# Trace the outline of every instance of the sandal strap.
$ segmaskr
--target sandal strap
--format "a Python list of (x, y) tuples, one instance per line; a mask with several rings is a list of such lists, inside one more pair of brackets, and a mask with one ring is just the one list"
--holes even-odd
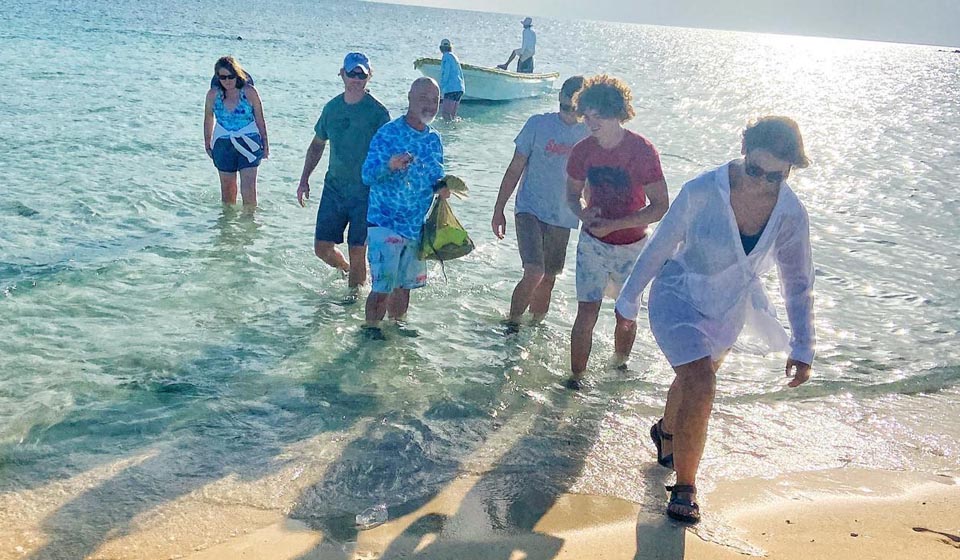
[(657, 422), (657, 428), (659, 436), (662, 440), (666, 440), (671, 441), (673, 438), (673, 434), (666, 432), (663, 428), (663, 417)]
[(681, 493), (685, 493), (696, 494), (697, 490), (695, 485), (675, 485), (669, 486), (669, 485), (664, 488), (673, 494)]

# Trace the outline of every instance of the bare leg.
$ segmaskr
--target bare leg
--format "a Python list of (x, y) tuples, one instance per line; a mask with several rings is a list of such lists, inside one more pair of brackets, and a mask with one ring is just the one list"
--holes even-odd
[(509, 67), (509, 64), (519, 55), (518, 48), (517, 50), (511, 51), (511, 53), (507, 61), (503, 64), (498, 66), (498, 68), (505, 70)]
[(221, 191), (221, 199), (223, 204), (236, 204), (238, 191), (237, 178), (237, 173), (219, 172)]
[(535, 322), (542, 321), (549, 309), (552, 292), (556, 280), (555, 276), (545, 274), (533, 292), (530, 301), (529, 308)]
[[(714, 364), (708, 357), (674, 368), (677, 375), (676, 381), (682, 388), (678, 396), (682, 399), (673, 418), (673, 444), (674, 466), (677, 474), (676, 485), (695, 485), (697, 473), (705, 445), (709, 419), (715, 395), (716, 383)], [(670, 505), (680, 513), (690, 513), (692, 509), (681, 505)]]
[(332, 242), (315, 240), (315, 255), (329, 265), (344, 272), (350, 272), (350, 267), (343, 255)]
[(456, 119), (457, 117), (458, 110), (460, 103), (460, 101), (451, 101), (451, 105), (450, 116), (451, 119)]
[(258, 167), (248, 167), (240, 170), (240, 188), (242, 200), (244, 206), (257, 206), (257, 183)]
[[(665, 433), (673, 434), (678, 420), (677, 420), (683, 400), (683, 386), (679, 377), (675, 377), (669, 389), (664, 412), (662, 428)], [(662, 454), (665, 456), (673, 453), (673, 440), (663, 440), (662, 445)], [(714, 372), (718, 371), (725, 357), (727, 352), (725, 352), (717, 361), (713, 362), (713, 366)]]
[(602, 302), (579, 302), (577, 315), (571, 335), (571, 367), (573, 380), (580, 380), (586, 368), (592, 348), (592, 337), (594, 328), (598, 318)]
[(531, 298), (544, 276), (543, 269), (537, 266), (527, 266), (520, 281), (515, 288), (512, 295), (511, 302), (510, 315), (508, 321), (512, 323), (519, 323), (522, 316), (531, 302)]
[(637, 323), (634, 321), (627, 322), (617, 315), (617, 319), (614, 336), (615, 340), (615, 357), (618, 366), (625, 365), (628, 360), (634, 344), (637, 330)]
[(361, 286), (366, 283), (367, 276), (366, 249), (365, 245), (349, 246), (349, 273), (348, 286), (352, 288)]
[(448, 120), (452, 120), (455, 116), (456, 112), (455, 107), (455, 101), (448, 99), (443, 99), (441, 105), (441, 114), (443, 119)]
[[(679, 380), (679, 377), (675, 377), (668, 392), (664, 413), (662, 427), (663, 431), (670, 434), (674, 433), (680, 406), (683, 400), (682, 393), (682, 386)], [(673, 441), (664, 439), (662, 442), (662, 455), (666, 456), (673, 453)]]
[(365, 308), (365, 320), (368, 327), (378, 328), (386, 313), (387, 309), (387, 302), (391, 294), (371, 291), (366, 301)]
[(390, 318), (396, 321), (402, 321), (405, 317), (409, 306), (410, 290), (403, 288), (396, 288), (390, 295), (388, 302), (388, 313)]

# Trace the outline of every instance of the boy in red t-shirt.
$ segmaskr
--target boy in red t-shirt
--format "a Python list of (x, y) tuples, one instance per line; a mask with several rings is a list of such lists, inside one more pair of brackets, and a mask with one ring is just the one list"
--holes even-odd
[[(648, 225), (661, 219), (669, 206), (669, 197), (657, 150), (645, 137), (624, 128), (623, 124), (634, 116), (631, 90), (620, 79), (601, 74), (588, 80), (575, 99), (577, 110), (592, 134), (574, 146), (568, 161), (567, 199), (571, 209), (583, 222), (577, 249), (576, 274), (578, 310), (571, 336), (571, 376), (566, 386), (579, 390), (592, 347), (592, 336), (604, 296), (615, 298), (629, 275), (645, 242)], [(636, 336), (636, 322), (629, 327), (615, 329), (615, 363), (618, 367), (626, 364)]]

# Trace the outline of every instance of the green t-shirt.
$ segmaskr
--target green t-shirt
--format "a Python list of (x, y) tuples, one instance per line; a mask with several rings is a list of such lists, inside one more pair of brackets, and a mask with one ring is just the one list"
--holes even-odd
[(361, 169), (367, 154), (371, 140), (379, 127), (391, 120), (386, 107), (368, 92), (357, 104), (346, 104), (343, 93), (329, 101), (324, 107), (315, 127), (316, 137), (329, 143), (329, 167), (324, 180), (324, 188), (336, 190), (345, 195), (360, 193), (366, 195), (368, 188), (364, 186), (361, 176)]

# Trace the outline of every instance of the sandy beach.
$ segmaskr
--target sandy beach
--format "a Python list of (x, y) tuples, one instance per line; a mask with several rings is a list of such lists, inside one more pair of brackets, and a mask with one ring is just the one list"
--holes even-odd
[(960, 488), (953, 477), (873, 471), (826, 471), (782, 479), (745, 481), (722, 485), (710, 499), (714, 509), (709, 515), (721, 518), (740, 534), (745, 549), (737, 550), (710, 542), (709, 530), (702, 537), (652, 512), (642, 511), (632, 503), (610, 498), (564, 494), (530, 533), (491, 528), (482, 503), (468, 499), (474, 478), (456, 480), (443, 494), (415, 512), (359, 535), (358, 541), (345, 546), (325, 541), (324, 536), (299, 523), (284, 521), (187, 557), (193, 560), (212, 560), (222, 558), (320, 559), (335, 558), (353, 559), (394, 558), (449, 559), (458, 558), (518, 560), (523, 559), (732, 559), (756, 556), (787, 560), (821, 558), (892, 559), (939, 559), (960, 557)]
[[(732, 559), (752, 556), (789, 560), (819, 558), (893, 559), (938, 559), (960, 557), (960, 488), (954, 475), (840, 469), (807, 473), (775, 479), (759, 479), (722, 483), (704, 499), (705, 519), (700, 527), (689, 530), (667, 519), (658, 511), (646, 511), (631, 502), (609, 497), (563, 494), (556, 499), (530, 530), (504, 523), (503, 508), (514, 509), (512, 519), (532, 504), (509, 503), (478, 490), (479, 475), (456, 478), (428, 503), (379, 527), (357, 533), (354, 540), (340, 538), (335, 522), (325, 531), (277, 512), (210, 501), (202, 490), (164, 506), (138, 520), (127, 534), (113, 534), (89, 559), (168, 559), (211, 560), (230, 558), (277, 560), (361, 560), (411, 558), (520, 560), (525, 559)], [(0, 538), (0, 558), (25, 558), (43, 545), (42, 517), (21, 516), (19, 526), (13, 527), (17, 506), (40, 496), (6, 501)], [(79, 480), (59, 487), (61, 499), (85, 486)]]

